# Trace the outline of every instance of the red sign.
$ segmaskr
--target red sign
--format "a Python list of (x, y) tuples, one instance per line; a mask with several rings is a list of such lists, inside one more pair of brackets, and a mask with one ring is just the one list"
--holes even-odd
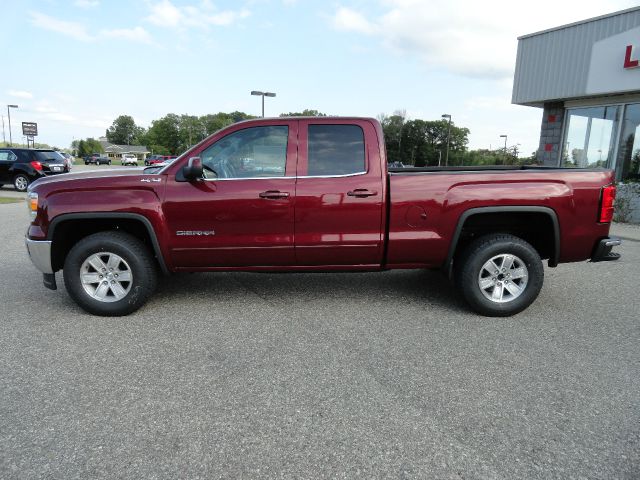
[(633, 45), (629, 45), (627, 46), (626, 47), (626, 52), (625, 56), (624, 67), (625, 69), (636, 68), (640, 65), (640, 63), (638, 59), (632, 59), (633, 51)]

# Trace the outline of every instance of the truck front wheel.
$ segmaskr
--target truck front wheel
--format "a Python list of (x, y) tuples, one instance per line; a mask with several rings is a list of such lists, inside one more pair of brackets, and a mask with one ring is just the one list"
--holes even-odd
[(150, 253), (141, 241), (126, 233), (109, 231), (97, 233), (84, 238), (73, 247), (67, 256), (64, 265), (64, 280), (67, 291), (74, 301), (87, 312), (102, 316), (122, 316), (132, 313), (144, 305), (155, 289), (157, 278), (156, 266)]
[(544, 268), (539, 254), (529, 243), (518, 237), (507, 234), (494, 234), (481, 237), (469, 245), (459, 259), (455, 261), (456, 284), (469, 305), (480, 314), (488, 316), (508, 316), (513, 315), (527, 308), (537, 297), (542, 287), (544, 279)]

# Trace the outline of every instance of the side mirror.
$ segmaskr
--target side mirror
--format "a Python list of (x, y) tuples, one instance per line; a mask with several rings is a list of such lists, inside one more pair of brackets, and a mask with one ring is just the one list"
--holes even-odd
[(187, 181), (191, 181), (198, 180), (203, 178), (203, 167), (202, 162), (200, 157), (191, 157), (188, 161), (187, 165), (183, 167), (182, 172), (184, 177)]

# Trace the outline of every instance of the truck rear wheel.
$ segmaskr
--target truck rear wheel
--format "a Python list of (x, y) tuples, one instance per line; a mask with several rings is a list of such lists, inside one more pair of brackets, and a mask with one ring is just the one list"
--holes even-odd
[(506, 234), (494, 234), (481, 237), (469, 245), (455, 264), (456, 284), (469, 305), (480, 314), (488, 316), (509, 316), (520, 312), (528, 307), (537, 297), (542, 287), (544, 279), (544, 268), (538, 252), (527, 242), (517, 236)]
[(152, 256), (144, 244), (134, 237), (126, 233), (109, 231), (93, 234), (79, 241), (71, 250), (67, 256), (64, 265), (64, 280), (67, 291), (74, 301), (87, 312), (102, 316), (123, 316), (131, 313), (143, 306), (155, 289), (157, 280), (156, 266)]

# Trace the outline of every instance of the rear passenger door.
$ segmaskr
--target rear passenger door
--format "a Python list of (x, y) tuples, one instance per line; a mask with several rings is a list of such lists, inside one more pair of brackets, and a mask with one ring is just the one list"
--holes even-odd
[(347, 120), (342, 124), (337, 124), (335, 119), (300, 120), (295, 213), (295, 243), (296, 261), (299, 266), (351, 266), (376, 267), (381, 264), (383, 255), (383, 236), (382, 232), (384, 208), (383, 175), (376, 131), (372, 123), (366, 120)]

